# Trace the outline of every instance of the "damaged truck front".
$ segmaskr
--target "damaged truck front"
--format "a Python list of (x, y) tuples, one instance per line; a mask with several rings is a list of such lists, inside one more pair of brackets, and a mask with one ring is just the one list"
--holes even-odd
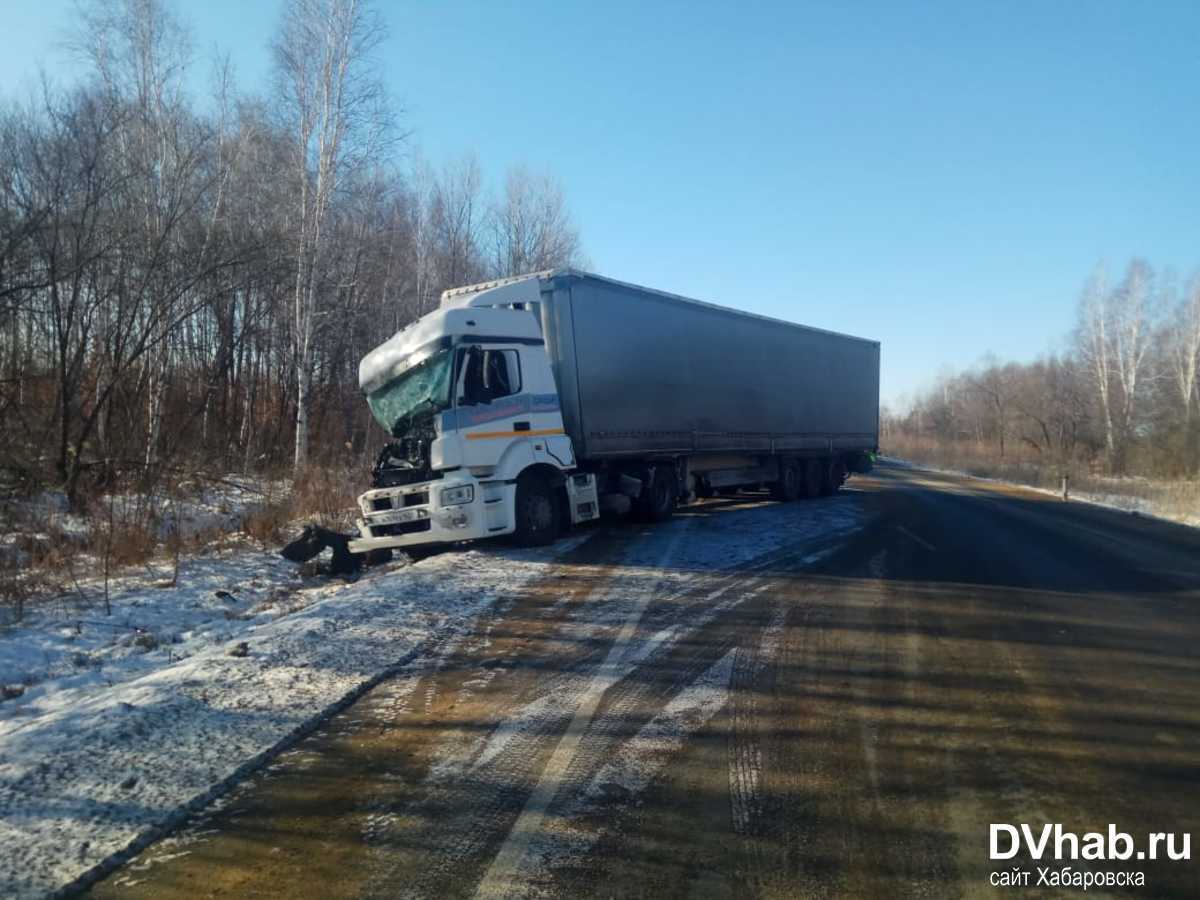
[(351, 552), (515, 534), (522, 543), (535, 544), (551, 541), (564, 525), (598, 517), (595, 478), (582, 472), (568, 479), (576, 464), (569, 439), (565, 434), (554, 381), (537, 321), (528, 309), (508, 305), (498, 308), (445, 306), (421, 319), (366, 356), (360, 366), (360, 384), (376, 419), (393, 438), (382, 450), (373, 471), (373, 487), (359, 498), (359, 536), (351, 541)]
[(548, 543), (571, 525), (599, 518), (601, 507), (633, 511), (651, 522), (667, 518), (678, 503), (726, 488), (766, 487), (781, 501), (836, 492), (850, 472), (868, 469), (878, 438), (879, 343), (740, 312), (572, 270), (539, 273), (446, 291), (440, 306), (374, 350), (360, 362), (359, 381), (376, 420), (392, 436), (374, 467), (372, 488), (359, 498), (358, 535), (349, 540), (350, 553), (509, 535), (528, 545)]

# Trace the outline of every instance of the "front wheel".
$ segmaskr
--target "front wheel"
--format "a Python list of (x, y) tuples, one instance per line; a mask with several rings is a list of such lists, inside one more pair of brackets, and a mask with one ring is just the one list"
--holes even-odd
[(526, 474), (518, 479), (516, 492), (514, 542), (520, 546), (544, 546), (553, 542), (559, 534), (559, 516), (553, 491), (544, 478), (535, 474)]

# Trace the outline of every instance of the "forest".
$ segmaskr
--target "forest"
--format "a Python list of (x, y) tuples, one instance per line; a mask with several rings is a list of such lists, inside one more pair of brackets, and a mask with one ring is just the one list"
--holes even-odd
[(66, 47), (79, 74), (66, 85), (43, 73), (38, 90), (4, 96), (0, 113), (0, 432), (0, 489), (21, 496), (48, 487), (62, 492), (70, 508), (85, 510), (88, 498), (119, 484), (144, 491), (185, 471), (306, 471), (309, 467), (369, 459), (379, 444), (357, 386), (357, 363), (366, 351), (435, 305), (443, 288), (580, 261), (582, 246), (561, 185), (551, 172), (518, 164), (490, 185), (472, 152), (434, 164), (420, 156), (399, 104), (378, 77), (376, 62), (389, 37), (383, 17), (367, 0), (287, 0), (269, 49), (273, 74), (268, 85), (240, 86), (227, 58), (199, 60), (178, 10), (161, 0), (97, 0), (83, 5)]
[(885, 451), (904, 458), (1059, 488), (1063, 479), (1101, 494), (1131, 495), (1148, 501), (1147, 508), (1191, 519), (1200, 514), (1200, 381), (1200, 272), (1183, 279), (1168, 271), (1158, 272), (1145, 260), (1135, 258), (1115, 277), (1101, 264), (1087, 278), (1078, 296), (1075, 329), (1064, 337), (1062, 351), (1028, 362), (1005, 362), (990, 355), (970, 371), (943, 375), (905, 410), (883, 410), (880, 439)]

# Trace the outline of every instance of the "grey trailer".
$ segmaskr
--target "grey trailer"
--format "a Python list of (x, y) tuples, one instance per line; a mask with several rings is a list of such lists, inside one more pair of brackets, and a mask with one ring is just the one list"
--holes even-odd
[(761, 316), (570, 270), (556, 274), (543, 285), (541, 317), (547, 350), (559, 389), (565, 427), (582, 459), (591, 461), (658, 455), (757, 454), (808, 457), (873, 452), (878, 447), (880, 343)]

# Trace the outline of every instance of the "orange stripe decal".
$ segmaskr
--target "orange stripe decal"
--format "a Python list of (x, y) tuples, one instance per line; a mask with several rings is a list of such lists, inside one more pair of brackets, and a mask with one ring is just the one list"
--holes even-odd
[(477, 440), (519, 436), (528, 437), (537, 436), (560, 435), (565, 433), (564, 429), (558, 428), (556, 429), (544, 429), (525, 431), (507, 431), (481, 432), (469, 433), (464, 436), (469, 440)]

